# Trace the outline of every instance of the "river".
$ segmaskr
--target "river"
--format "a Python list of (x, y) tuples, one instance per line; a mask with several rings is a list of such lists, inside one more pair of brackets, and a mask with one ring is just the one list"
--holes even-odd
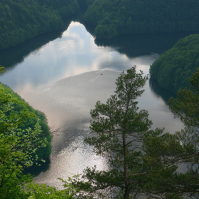
[[(52, 153), (49, 162), (42, 169), (35, 168), (34, 174), (40, 173), (35, 178), (35, 182), (44, 183), (54, 186), (61, 189), (63, 184), (57, 178), (67, 179), (68, 177), (82, 172), (87, 166), (91, 167), (97, 165), (97, 169), (108, 169), (107, 160), (94, 154), (91, 147), (84, 143), (84, 137), (89, 134), (90, 111), (98, 100), (105, 102), (108, 97), (114, 93), (115, 85), (115, 81), (121, 72), (126, 70), (135, 65), (137, 70), (142, 70), (145, 75), (149, 74), (149, 67), (158, 57), (161, 53), (170, 48), (181, 37), (185, 36), (185, 34), (171, 34), (120, 36), (109, 41), (94, 41), (93, 37), (80, 22), (71, 22), (67, 30), (62, 33), (53, 33), (37, 37), (19, 46), (0, 52), (0, 64), (6, 66), (6, 73), (0, 75), (0, 81), (10, 87), (29, 103), (32, 107), (45, 113), (53, 135), (52, 148)], [(144, 88), (145, 92), (138, 100), (140, 109), (145, 109), (149, 111), (149, 117), (153, 122), (153, 128), (165, 128), (165, 132), (173, 133), (184, 126), (178, 119), (174, 119), (165, 101), (169, 98), (170, 94), (147, 81)]]

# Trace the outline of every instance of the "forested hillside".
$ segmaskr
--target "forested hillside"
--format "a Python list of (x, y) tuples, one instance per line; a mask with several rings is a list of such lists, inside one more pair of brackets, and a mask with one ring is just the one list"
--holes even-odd
[(150, 68), (150, 72), (151, 78), (156, 80), (159, 84), (160, 86), (169, 90), (176, 93), (179, 89), (183, 89), (187, 87), (189, 90), (190, 86), (189, 79), (193, 73), (195, 73), (197, 69), (199, 66), (199, 34), (194, 34), (196, 35), (191, 35), (182, 39), (181, 39), (169, 50), (164, 53), (152, 64)]
[[(10, 118), (14, 116), (14, 115), (17, 117), (22, 114), (25, 110), (30, 114), (25, 116), (20, 120), (18, 121), (13, 125), (16, 125), (15, 132), (21, 131), (22, 133), (22, 140), (24, 135), (26, 138), (26, 132), (28, 128), (34, 129), (38, 121), (38, 123), (41, 129), (41, 131), (38, 137), (37, 136), (37, 141), (40, 142), (46, 143), (44, 147), (39, 147), (36, 151), (32, 153), (32, 159), (33, 161), (37, 159), (39, 161), (42, 159), (48, 159), (51, 153), (51, 137), (49, 128), (47, 123), (46, 116), (41, 112), (34, 109), (23, 100), (19, 95), (15, 93), (8, 87), (0, 83), (1, 104), (0, 108), (1, 112), (0, 117), (2, 119), (0, 123), (0, 134), (6, 132), (7, 135), (11, 134), (10, 128), (7, 127), (7, 125), (4, 120), (1, 116), (3, 115), (2, 107), (2, 103), (5, 103), (10, 97), (12, 100), (12, 105), (10, 110), (5, 112), (5, 117)], [(14, 119), (9, 119), (7, 120), (11, 122)]]
[(63, 27), (64, 21), (69, 17), (81, 11), (85, 12), (84, 17), (85, 23), (93, 25), (95, 28), (94, 35), (98, 38), (111, 38), (117, 35), (123, 34), (144, 33), (174, 32), (193, 31), (199, 31), (199, 1), (195, 0), (166, 0), (168, 1), (160, 0), (157, 1), (153, 0), (124, 0), (50, 0), (25, 0), (27, 1), (19, 0), (0, 0), (0, 49), (4, 49), (18, 44), (39, 34), (52, 31)]
[(67, 17), (76, 13), (78, 9), (78, 4), (77, 0), (41, 0), (43, 1), (37, 0), (1, 0), (0, 3), (0, 49), (8, 48), (8, 47), (17, 45), (18, 44), (37, 35), (45, 32), (49, 32), (63, 27), (64, 23), (63, 19)]
[(199, 1), (197, 0), (156, 0), (115, 0), (92, 0), (93, 4), (89, 7), (84, 16), (86, 22), (95, 26), (95, 36), (98, 38), (110, 38), (120, 34), (145, 33), (169, 32), (190, 31), (195, 31), (199, 30)]

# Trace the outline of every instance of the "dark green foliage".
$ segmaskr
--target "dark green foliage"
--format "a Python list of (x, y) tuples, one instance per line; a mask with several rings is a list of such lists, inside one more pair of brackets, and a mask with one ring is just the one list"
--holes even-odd
[(81, 9), (87, 9), (89, 5), (90, 5), (96, 0), (78, 0), (78, 3)]
[[(21, 188), (24, 183), (32, 181), (30, 175), (26, 176), (22, 175), (22, 169), (25, 165), (25, 167), (31, 166), (35, 160), (35, 154), (37, 150), (41, 147), (45, 147), (47, 143), (47, 139), (45, 137), (38, 139), (42, 133), (41, 128), (39, 125), (39, 121), (37, 116), (26, 107), (28, 107), (26, 103), (18, 98), (10, 89), (0, 84), (0, 198), (24, 198), (23, 192)], [(34, 118), (36, 121), (33, 128), (27, 128), (22, 130), (20, 127), (26, 122), (27, 118)], [(19, 104), (20, 110), (16, 111), (14, 110), (15, 104)]]
[(186, 31), (199, 31), (199, 20), (198, 22), (199, 15), (198, 11), (199, 7), (199, 2), (196, 0), (170, 0), (166, 1), (162, 0), (152, 1), (144, 0), (140, 1), (136, 0), (67, 0), (45, 0), (41, 1), (37, 0), (29, 0), (25, 1), (21, 0), (16, 1), (12, 0), (2, 0), (0, 3), (0, 49), (2, 49), (14, 46), (41, 33), (53, 31), (63, 27), (64, 21), (63, 19), (67, 18), (78, 12), (78, 10), (85, 12), (84, 18), (86, 23), (93, 25), (95, 29), (94, 33), (97, 38), (103, 38), (108, 39), (116, 36), (120, 34), (145, 33), (173, 32)]
[(4, 69), (6, 68), (0, 65), (0, 73), (4, 73), (5, 72)]
[(178, 92), (177, 98), (171, 98), (169, 101), (169, 105), (171, 110), (177, 118), (178, 116), (186, 126), (199, 127), (199, 67), (196, 72), (191, 76), (190, 80), (191, 86), (191, 90), (186, 89), (180, 90)]
[(67, 0), (63, 1), (57, 0), (25, 0), (27, 1), (21, 0), (1, 0), (0, 3), (0, 49), (8, 48), (8, 47), (17, 45), (18, 44), (37, 35), (45, 32), (49, 32), (60, 28), (64, 26), (63, 18), (65, 18), (76, 13), (78, 9), (78, 4), (76, 0)]
[[(45, 146), (38, 149), (33, 155), (33, 159), (35, 159), (37, 155), (37, 160), (39, 161), (42, 159), (48, 159), (51, 153), (51, 137), (49, 128), (47, 123), (46, 116), (41, 112), (34, 109), (26, 103), (25, 103), (23, 99), (19, 98), (21, 97), (15, 93), (8, 87), (2, 84), (0, 84), (2, 88), (3, 87), (5, 89), (6, 93), (11, 95), (20, 102), (20, 101), (23, 103), (13, 103), (12, 108), (10, 111), (6, 112), (6, 116), (17, 115), (25, 109), (31, 113), (33, 114), (33, 116), (25, 117), (23, 118), (23, 122), (22, 122), (18, 124), (18, 128), (23, 131), (29, 128), (34, 129), (35, 126), (38, 121), (39, 126), (40, 125), (42, 133), (39, 135), (37, 139), (43, 141), (41, 140), (46, 139), (47, 142)], [(3, 129), (0, 130), (3, 131)]]
[(181, 39), (169, 50), (164, 53), (152, 64), (150, 68), (150, 72), (151, 78), (156, 80), (160, 86), (171, 91), (175, 93), (180, 89), (184, 89), (185, 88), (189, 89), (190, 87), (189, 79), (194, 72), (196, 72), (196, 71), (199, 66), (199, 34), (194, 34), (196, 35), (191, 35), (182, 39)]
[[(38, 184), (34, 182), (28, 184), (24, 192), (26, 198), (31, 199), (73, 199), (73, 193), (69, 190), (57, 190), (56, 188), (48, 186), (45, 184)], [(30, 196), (32, 197), (27, 197)]]
[(121, 0), (95, 0), (88, 8), (84, 16), (85, 22), (93, 25), (96, 27), (95, 32), (95, 36), (98, 38), (109, 38), (119, 34), (146, 33), (169, 32), (192, 31), (199, 30), (199, 20), (198, 22), (199, 15), (198, 11), (199, 7), (199, 2), (196, 0), (166, 0), (168, 1), (162, 0)]
[(186, 128), (179, 133), (178, 132), (179, 139), (186, 150), (188, 154), (182, 158), (184, 162), (190, 162), (188, 170), (185, 174), (181, 179), (181, 188), (183, 188), (184, 192), (188, 192), (192, 194), (192, 196), (197, 196), (193, 198), (198, 198), (198, 192), (199, 188), (198, 184), (199, 178), (198, 172), (199, 174), (199, 146), (198, 148), (199, 138), (198, 128), (199, 126), (199, 69), (191, 76), (190, 81), (191, 86), (190, 90), (186, 89), (180, 89), (178, 92), (177, 98), (170, 98), (169, 102), (169, 109), (173, 112), (174, 116), (180, 118), (184, 124)]

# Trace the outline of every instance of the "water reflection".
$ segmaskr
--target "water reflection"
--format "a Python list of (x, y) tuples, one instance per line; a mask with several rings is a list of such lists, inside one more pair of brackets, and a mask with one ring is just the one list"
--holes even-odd
[(34, 165), (31, 167), (25, 168), (23, 172), (25, 175), (29, 173), (30, 173), (34, 176), (38, 176), (41, 172), (46, 172), (50, 167), (50, 159), (49, 159), (44, 162), (46, 163), (40, 162), (39, 161), (40, 166), (36, 165)]
[(173, 93), (159, 86), (159, 85), (155, 80), (151, 79), (149, 79), (149, 83), (151, 90), (152, 93), (153, 91), (154, 95), (159, 96), (161, 96), (165, 103), (166, 104), (167, 104), (171, 96), (172, 97), (176, 98), (177, 97), (176, 94)]
[[(84, 137), (89, 134), (90, 111), (98, 100), (105, 102), (110, 95), (114, 94), (115, 86), (115, 81), (121, 71), (126, 70), (132, 66), (137, 64), (137, 70), (142, 70), (146, 76), (149, 72), (149, 66), (157, 59), (158, 55), (155, 50), (140, 56), (131, 55), (136, 51), (130, 52), (130, 47), (121, 47), (125, 44), (119, 42), (110, 47), (98, 47), (95, 43), (94, 38), (88, 33), (83, 25), (77, 22), (72, 22), (67, 30), (63, 32), (62, 36), (51, 41), (37, 49), (24, 58), (23, 62), (16, 64), (14, 68), (7, 69), (6, 73), (0, 76), (0, 80), (9, 86), (28, 102), (34, 108), (44, 112), (47, 116), (52, 132), (53, 130), (52, 153), (50, 161), (49, 169), (35, 178), (36, 181), (49, 184), (61, 188), (61, 182), (56, 179), (61, 178), (67, 179), (70, 176), (80, 173), (88, 166), (90, 167), (97, 165), (97, 169), (108, 169), (107, 160), (94, 154), (91, 147), (87, 145), (83, 142)], [(152, 92), (148, 80), (144, 88), (145, 92), (138, 100), (140, 109), (145, 109), (149, 111), (149, 117), (153, 122), (153, 128), (157, 127), (161, 128), (165, 127), (167, 131), (172, 133), (184, 127), (179, 120), (175, 119), (162, 98)], [(121, 45), (119, 49), (123, 49), (124, 54), (120, 54), (113, 46)], [(137, 45), (135, 40), (135, 47), (138, 48), (142, 44)]]
[[(157, 55), (172, 47), (180, 38), (192, 33), (171, 33), (131, 35), (119, 36), (110, 40), (98, 40), (94, 41), (94, 39), (81, 23), (76, 22), (72, 22), (67, 30), (62, 33), (59, 31), (39, 36), (22, 44), (4, 51), (0, 51), (0, 65), (7, 67), (7, 74), (1, 75), (1, 81), (8, 85), (13, 89), (18, 91), (24, 89), (24, 85), (27, 87), (32, 88), (67, 77), (104, 68), (112, 68), (110, 69), (121, 71), (125, 70), (130, 66), (137, 64), (135, 58), (133, 64), (129, 58), (134, 58), (147, 55), (153, 55), (157, 57)], [(89, 31), (93, 31), (87, 27)], [(11, 72), (10, 70), (15, 70)]]
[(124, 54), (130, 58), (140, 56), (156, 53), (161, 54), (172, 47), (179, 39), (189, 35), (197, 32), (183, 32), (181, 33), (167, 33), (147, 34), (139, 34), (118, 36), (112, 39), (108, 40), (96, 40), (95, 43), (99, 46), (108, 46), (117, 49), (117, 51), (123, 54)]
[(25, 57), (29, 55), (32, 52), (39, 48), (40, 48), (49, 42), (61, 36), (61, 30), (57, 31), (55, 31), (51, 33), (46, 33), (38, 36), (30, 40), (28, 40), (22, 44), (10, 48), (5, 50), (1, 50), (0, 53), (0, 64), (7, 68), (12, 68), (16, 66), (18, 64), (23, 62)]
[(112, 48), (108, 47), (97, 47), (92, 36), (87, 32), (84, 26), (76, 22), (72, 22), (67, 30), (63, 34), (61, 38), (58, 38), (52, 41), (32, 52), (29, 56), (25, 57), (23, 62), (16, 65), (12, 70), (8, 70), (5, 74), (1, 75), (1, 81), (6, 84), (19, 93), (23, 90), (32, 88), (33, 89), (38, 86), (42, 85), (68, 77), (84, 73), (89, 71), (93, 71), (97, 70), (101, 68), (113, 68), (120, 71), (125, 70), (131, 66), (135, 64), (125, 56), (119, 56), (119, 53)]

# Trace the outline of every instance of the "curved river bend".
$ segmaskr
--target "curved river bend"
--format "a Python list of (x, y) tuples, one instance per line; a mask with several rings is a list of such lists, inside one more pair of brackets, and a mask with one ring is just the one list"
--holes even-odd
[[(150, 52), (145, 55), (136, 55), (136, 57), (128, 54), (116, 43), (114, 47), (100, 47), (95, 44), (94, 39), (86, 30), (84, 26), (77, 22), (72, 22), (67, 30), (59, 37), (38, 48), (27, 55), (19, 62), (14, 64), (7, 69), (6, 73), (0, 76), (0, 81), (8, 85), (32, 106), (37, 109), (43, 111), (46, 115), (53, 134), (52, 148), (52, 152), (47, 170), (40, 173), (35, 179), (38, 182), (43, 183), (62, 188), (61, 182), (57, 178), (67, 179), (68, 177), (82, 172), (87, 166), (91, 167), (97, 165), (97, 169), (108, 169), (107, 163), (106, 159), (95, 155), (92, 151), (92, 147), (88, 146), (83, 142), (84, 138), (88, 133), (88, 129), (90, 120), (90, 111), (98, 100), (105, 102), (110, 95), (114, 93), (115, 85), (115, 80), (121, 72), (128, 69), (136, 64), (138, 70), (143, 70), (146, 76), (149, 72), (149, 67), (158, 57), (158, 52)], [(173, 133), (183, 127), (182, 123), (177, 119), (173, 119), (173, 115), (169, 110), (162, 97), (158, 94), (156, 94), (147, 81), (144, 94), (138, 100), (140, 109), (145, 109), (149, 111), (149, 117), (153, 122), (153, 128), (157, 127), (161, 128), (165, 127), (165, 131)], [(133, 51), (128, 49), (129, 53)]]

